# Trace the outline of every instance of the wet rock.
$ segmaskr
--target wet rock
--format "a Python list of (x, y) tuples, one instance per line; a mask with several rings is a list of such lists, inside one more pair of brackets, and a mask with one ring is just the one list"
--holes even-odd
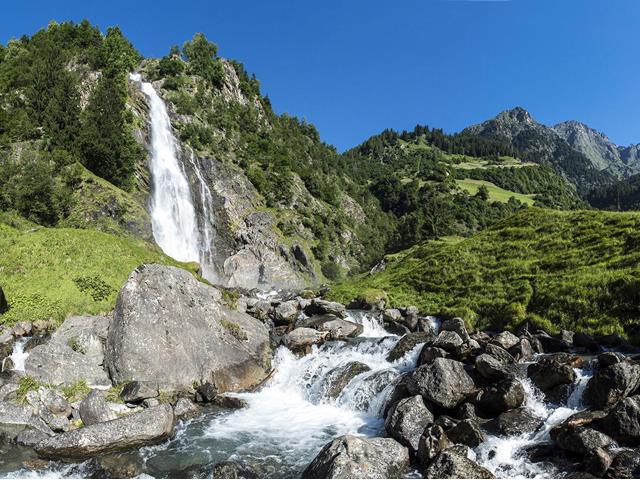
[(491, 472), (465, 456), (449, 449), (438, 454), (424, 472), (425, 478), (442, 479), (466, 478), (485, 479), (495, 478)]
[(448, 415), (439, 415), (435, 421), (435, 424), (441, 426), (447, 431), (456, 426), (459, 421), (459, 420), (452, 417)]
[(640, 450), (623, 450), (616, 454), (607, 473), (607, 477), (612, 478), (640, 478)]
[(299, 327), (287, 334), (284, 339), (284, 344), (292, 351), (298, 353), (308, 353), (313, 345), (319, 345), (325, 342), (328, 335), (328, 333), (305, 327)]
[(527, 338), (522, 338), (519, 343), (510, 349), (509, 348), (509, 353), (514, 357), (515, 361), (519, 362), (523, 362), (530, 361), (533, 357), (535, 353), (532, 346), (530, 342)]
[(248, 402), (242, 398), (225, 394), (217, 395), (213, 400), (213, 404), (222, 408), (229, 409), (240, 409), (248, 407)]
[(425, 429), (420, 438), (416, 458), (419, 464), (424, 467), (428, 465), (432, 459), (440, 453), (453, 445), (446, 434), (442, 426), (438, 425), (431, 425)]
[(602, 352), (597, 357), (598, 363), (601, 368), (605, 368), (614, 364), (619, 363), (625, 359), (624, 354), (616, 352)]
[(86, 458), (105, 453), (132, 448), (163, 441), (169, 437), (173, 429), (174, 423), (174, 417), (171, 405), (164, 404), (159, 406), (110, 421), (92, 425), (60, 434), (42, 441), (35, 446), (36, 453), (45, 458)]
[(561, 338), (553, 337), (545, 334), (543, 335), (536, 335), (534, 336), (539, 342), (541, 346), (544, 353), (550, 353), (565, 352), (570, 351), (571, 345)]
[(480, 398), (478, 405), (485, 412), (496, 415), (506, 411), (520, 407), (524, 403), (525, 393), (522, 383), (519, 380), (512, 379), (502, 381), (486, 389)]
[(363, 331), (363, 326), (353, 322), (339, 318), (337, 316), (330, 314), (325, 315), (320, 315), (309, 318), (300, 323), (300, 326), (314, 329), (323, 332), (328, 332), (328, 340), (339, 340), (359, 336)]
[(613, 441), (610, 437), (592, 428), (580, 426), (576, 427), (562, 424), (562, 425), (555, 427), (550, 431), (550, 435), (553, 441), (561, 448), (566, 451), (580, 454), (584, 454), (598, 448), (609, 446)]
[(429, 401), (443, 408), (454, 409), (475, 391), (475, 384), (464, 368), (463, 364), (454, 360), (438, 358), (431, 363), (423, 365), (416, 369), (408, 378), (407, 385), (411, 393), (421, 395)]
[(474, 420), (478, 420), (478, 416), (475, 405), (469, 402), (461, 404), (456, 413), (457, 418), (461, 420), (468, 419)]
[(443, 330), (438, 334), (437, 338), (433, 341), (431, 345), (436, 348), (440, 348), (446, 351), (451, 352), (455, 351), (457, 347), (460, 347), (463, 343), (462, 338), (456, 333), (452, 331)]
[(576, 332), (573, 338), (573, 343), (574, 347), (581, 348), (589, 352), (596, 352), (600, 350), (599, 346), (592, 335), (586, 333)]
[[(419, 312), (416, 306), (408, 306), (405, 311), (405, 316), (402, 322), (412, 331), (416, 331), (418, 326), (419, 316)], [(432, 333), (431, 331), (427, 333)]]
[(195, 399), (197, 403), (212, 403), (218, 393), (218, 390), (215, 385), (209, 382), (207, 382), (197, 387), (195, 395)]
[(5, 331), (0, 333), (0, 360), (9, 356), (12, 352), (15, 341), (14, 337), (10, 331)]
[(428, 332), (413, 332), (415, 333), (410, 333), (401, 338), (398, 342), (387, 355), (387, 361), (392, 362), (401, 358), (416, 347), (419, 344), (431, 342), (434, 338), (432, 334)]
[(449, 439), (456, 444), (462, 444), (472, 448), (474, 448), (487, 439), (480, 429), (477, 421), (469, 419), (464, 419), (459, 422), (452, 428), (446, 432)]
[(299, 305), (298, 301), (294, 300), (290, 300), (281, 303), (275, 307), (274, 312), (275, 321), (276, 325), (286, 325), (294, 322), (297, 320), (299, 313)]
[(331, 314), (341, 318), (345, 318), (347, 316), (346, 307), (340, 303), (334, 302), (329, 301), (317, 298), (314, 298), (309, 306), (305, 309), (305, 313), (310, 316), (317, 315), (327, 314)]
[(177, 398), (174, 408), (174, 415), (178, 418), (182, 419), (191, 418), (196, 416), (200, 414), (201, 408), (189, 399), (184, 397)]
[(0, 435), (11, 440), (16, 438), (19, 433), (27, 428), (37, 430), (47, 435), (52, 435), (53, 431), (37, 416), (33, 415), (32, 408), (7, 402), (0, 402)]
[(515, 360), (511, 354), (499, 345), (488, 343), (485, 348), (485, 352), (505, 364), (511, 364), (515, 362)]
[(584, 394), (585, 400), (591, 405), (596, 408), (607, 408), (612, 406), (636, 390), (640, 385), (640, 366), (634, 363), (624, 361), (598, 370), (588, 382)]
[(164, 392), (190, 392), (194, 382), (212, 382), (221, 391), (236, 391), (250, 388), (261, 382), (268, 374), (271, 358), (269, 333), (264, 324), (249, 315), (231, 310), (222, 304), (220, 291), (199, 281), (188, 272), (178, 268), (152, 264), (139, 267), (131, 274), (119, 294), (108, 334), (105, 362), (115, 384), (132, 379), (156, 382)]
[(138, 454), (126, 452), (126, 453), (107, 454), (99, 458), (98, 463), (104, 474), (104, 478), (133, 478), (139, 476), (142, 472), (143, 467), (142, 460)]
[(263, 321), (268, 319), (273, 310), (271, 303), (265, 300), (254, 299), (250, 299), (247, 303), (247, 313), (258, 319)]
[(398, 373), (393, 369), (387, 369), (385, 370), (375, 371), (370, 374), (366, 374), (349, 393), (351, 401), (355, 403), (356, 409), (363, 411), (368, 411), (371, 405), (371, 402), (375, 400), (379, 393), (397, 381)]
[(388, 434), (403, 445), (409, 448), (411, 452), (417, 452), (420, 438), (426, 427), (434, 421), (433, 415), (425, 405), (423, 399), (419, 394), (415, 396), (401, 400), (392, 406), (387, 414), (385, 422), (385, 427)]
[(350, 362), (348, 364), (335, 368), (328, 372), (325, 377), (326, 385), (326, 394), (331, 398), (337, 398), (352, 379), (364, 372), (370, 371), (370, 367), (364, 363), (358, 362)]
[(102, 391), (93, 389), (79, 405), (79, 415), (84, 425), (87, 426), (115, 419), (116, 417), (115, 413), (110, 409), (106, 401), (104, 393)]
[(568, 365), (559, 362), (556, 358), (550, 357), (540, 359), (537, 363), (529, 365), (527, 371), (527, 375), (540, 390), (545, 393), (549, 392), (554, 388), (560, 385), (569, 385), (573, 384), (576, 378), (575, 371)]
[(512, 365), (505, 364), (488, 354), (482, 354), (475, 358), (475, 368), (481, 376), (490, 381), (497, 381), (506, 379), (515, 376), (515, 371)]
[(337, 438), (323, 447), (320, 452), (302, 474), (302, 478), (398, 478), (402, 476), (409, 465), (409, 454), (408, 449), (391, 438), (366, 438), (347, 435)]
[(419, 356), (417, 364), (419, 366), (426, 364), (432, 363), (436, 358), (445, 358), (449, 355), (446, 351), (440, 348), (432, 347), (427, 343), (422, 349)]
[(507, 351), (511, 348), (517, 345), (520, 341), (520, 339), (509, 331), (503, 331), (492, 338), (491, 343), (500, 347)]
[[(45, 433), (39, 430), (29, 427), (27, 427), (19, 432), (15, 438), (15, 442), (17, 445), (32, 448), (37, 444), (49, 438), (50, 434)], [(2, 436), (1, 433), (0, 431), (0, 436)]]
[(619, 442), (634, 444), (640, 443), (640, 394), (624, 399), (608, 412), (606, 416), (596, 422), (597, 428), (606, 433)]
[(402, 315), (400, 311), (400, 310), (393, 308), (391, 309), (385, 309), (383, 312), (383, 320), (386, 322), (400, 322), (402, 319)]
[(246, 465), (239, 462), (230, 461), (226, 461), (215, 464), (212, 470), (210, 478), (217, 479), (237, 479), (246, 478), (246, 479), (261, 478), (260, 473)]
[(156, 382), (140, 381), (133, 381), (126, 384), (123, 388), (120, 394), (120, 398), (126, 403), (139, 403), (146, 399), (158, 397), (159, 393), (158, 385)]
[(517, 408), (501, 413), (498, 417), (487, 424), (487, 428), (502, 436), (514, 436), (537, 431), (544, 423), (543, 419), (538, 417), (526, 408)]
[(400, 336), (401, 337), (412, 332), (404, 325), (398, 322), (385, 322), (384, 325), (385, 330), (394, 335)]
[(440, 331), (451, 331), (457, 333), (464, 342), (467, 342), (471, 339), (467, 330), (463, 319), (458, 317), (457, 317), (443, 321), (440, 327)]
[(582, 463), (583, 468), (597, 478), (603, 478), (613, 461), (613, 457), (611, 453), (603, 448), (599, 447), (588, 452), (585, 456)]

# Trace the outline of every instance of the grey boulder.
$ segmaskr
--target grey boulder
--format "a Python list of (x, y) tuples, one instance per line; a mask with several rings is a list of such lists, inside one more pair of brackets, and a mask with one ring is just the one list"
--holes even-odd
[(149, 444), (161, 442), (171, 435), (174, 424), (174, 415), (171, 406), (166, 403), (143, 411), (109, 421), (95, 424), (60, 434), (42, 441), (35, 446), (36, 453), (45, 458), (87, 458), (95, 455), (134, 448)]
[(585, 400), (591, 405), (596, 408), (609, 408), (635, 391), (640, 385), (640, 365), (627, 361), (623, 361), (600, 369), (588, 381), (584, 394)]
[(93, 389), (79, 405), (79, 415), (84, 425), (87, 426), (116, 419), (116, 414), (110, 409), (103, 392), (99, 390)]
[(423, 365), (418, 368), (408, 377), (407, 386), (411, 393), (421, 395), (427, 400), (443, 408), (452, 409), (456, 407), (471, 395), (476, 389), (474, 382), (465, 370), (463, 364), (454, 360), (440, 358), (436, 358), (432, 363)]
[(193, 384), (214, 383), (220, 392), (248, 389), (260, 383), (269, 372), (271, 351), (268, 331), (264, 324), (249, 315), (231, 310), (221, 303), (221, 294), (217, 289), (200, 282), (188, 272), (178, 268), (152, 264), (141, 266), (132, 272), (118, 296), (113, 320), (109, 328), (105, 361), (114, 383), (132, 380), (156, 382), (163, 391), (188, 392), (193, 391)]
[(392, 437), (415, 453), (418, 449), (420, 438), (426, 427), (434, 421), (433, 415), (425, 405), (421, 395), (417, 395), (399, 401), (392, 406), (387, 414), (385, 422), (385, 427), (388, 434)]
[(302, 474), (302, 478), (344, 478), (348, 479), (371, 478), (400, 478), (409, 466), (409, 454), (408, 449), (391, 438), (365, 438), (346, 435), (335, 439), (323, 447), (320, 452)]
[(301, 322), (300, 326), (315, 329), (328, 334), (328, 339), (333, 340), (355, 337), (359, 335), (363, 332), (363, 326), (359, 324), (340, 318), (332, 314), (325, 314), (312, 317)]
[(491, 479), (496, 477), (491, 472), (453, 449), (447, 449), (436, 456), (424, 472), (426, 478), (439, 479), (473, 478), (476, 479)]

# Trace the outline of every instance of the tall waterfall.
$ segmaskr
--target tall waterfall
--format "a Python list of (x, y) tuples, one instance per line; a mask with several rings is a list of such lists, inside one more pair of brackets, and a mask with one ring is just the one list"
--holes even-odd
[(153, 233), (156, 242), (166, 254), (180, 261), (200, 261), (204, 276), (212, 280), (215, 274), (211, 264), (212, 229), (209, 223), (208, 214), (211, 207), (211, 194), (197, 165), (191, 155), (189, 160), (196, 176), (196, 181), (201, 185), (194, 190), (202, 197), (203, 211), (200, 228), (190, 185), (183, 165), (180, 159), (178, 144), (172, 132), (170, 119), (165, 105), (151, 83), (143, 82), (139, 74), (131, 74), (130, 79), (138, 84), (148, 100), (151, 126), (151, 154), (150, 169), (152, 184), (150, 212), (151, 216)]

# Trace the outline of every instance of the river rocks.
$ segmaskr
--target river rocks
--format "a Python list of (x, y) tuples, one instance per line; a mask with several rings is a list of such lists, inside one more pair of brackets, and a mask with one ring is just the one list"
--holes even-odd
[(196, 416), (201, 413), (201, 407), (197, 405), (189, 399), (184, 397), (179, 397), (174, 406), (174, 414), (176, 418), (183, 419), (191, 418)]
[(582, 464), (585, 470), (593, 475), (597, 478), (603, 478), (613, 461), (613, 456), (606, 448), (598, 447), (588, 452), (584, 457)]
[(490, 471), (452, 449), (447, 449), (436, 456), (424, 472), (425, 478), (440, 479), (470, 478), (481, 479), (487, 479), (496, 478)]
[(640, 478), (640, 450), (622, 450), (616, 454), (606, 475), (610, 478)]
[(313, 328), (299, 327), (288, 333), (284, 338), (284, 344), (292, 351), (298, 353), (308, 353), (313, 345), (319, 345), (325, 342), (329, 332), (321, 332)]
[(457, 317), (443, 321), (440, 327), (440, 331), (451, 331), (457, 333), (464, 343), (470, 341), (470, 337), (465, 325), (464, 320), (458, 317)]
[(393, 308), (391, 309), (385, 309), (383, 312), (383, 320), (386, 322), (399, 322), (403, 319), (401, 312), (397, 309)]
[(423, 343), (430, 342), (435, 338), (431, 332), (414, 332), (408, 334), (401, 338), (391, 351), (387, 355), (387, 361), (392, 362), (401, 358), (418, 345)]
[(210, 382), (206, 382), (196, 388), (195, 399), (197, 403), (212, 403), (218, 393), (218, 390), (215, 385)]
[(126, 403), (139, 403), (146, 399), (158, 397), (159, 393), (158, 384), (152, 381), (133, 381), (126, 384), (123, 388), (120, 394), (120, 398)]
[(37, 416), (34, 415), (31, 408), (7, 402), (0, 402), (0, 437), (4, 437), (9, 439), (13, 439), (21, 432), (26, 429), (32, 429), (37, 430), (47, 435), (52, 435), (53, 431)]
[(330, 398), (337, 398), (343, 390), (350, 382), (354, 378), (364, 372), (370, 371), (370, 367), (364, 363), (358, 362), (350, 362), (345, 365), (333, 369), (326, 374), (325, 381), (326, 395)]
[(600, 367), (603, 368), (619, 363), (625, 359), (624, 354), (617, 352), (604, 352), (597, 355), (597, 360)]
[(485, 353), (490, 355), (505, 364), (511, 364), (515, 362), (514, 357), (506, 350), (500, 346), (492, 343), (486, 345), (485, 349)]
[(109, 328), (105, 361), (114, 383), (132, 379), (156, 382), (163, 391), (192, 391), (193, 383), (211, 382), (221, 391), (234, 391), (254, 387), (267, 376), (270, 362), (270, 346), (268, 330), (261, 322), (246, 314), (230, 310), (220, 303), (220, 292), (214, 288), (197, 281), (189, 272), (177, 268), (157, 265), (143, 265), (132, 273), (118, 296), (113, 320)]
[(481, 376), (488, 380), (493, 381), (503, 380), (514, 375), (514, 370), (512, 365), (507, 365), (488, 354), (482, 354), (475, 358), (475, 368)]
[(533, 357), (535, 353), (532, 346), (530, 342), (527, 338), (522, 338), (519, 343), (510, 349), (509, 348), (509, 353), (513, 356), (516, 362), (523, 362), (530, 361)]
[(609, 435), (617, 441), (635, 444), (640, 444), (640, 395), (636, 395), (624, 399), (608, 412), (606, 416), (597, 422), (597, 427)]
[(447, 358), (448, 352), (440, 348), (432, 347), (428, 345), (430, 344), (425, 344), (420, 353), (417, 364), (419, 366), (426, 364), (431, 363), (437, 358)]
[(610, 437), (592, 428), (580, 426), (576, 427), (563, 424), (552, 429), (550, 433), (552, 439), (563, 450), (579, 454), (584, 454), (601, 447), (608, 447), (613, 441)]
[(561, 338), (553, 337), (549, 335), (545, 334), (539, 334), (534, 336), (538, 341), (542, 348), (542, 353), (550, 353), (565, 352), (569, 351), (571, 346), (565, 339)]
[(385, 427), (388, 434), (392, 437), (415, 453), (418, 449), (420, 438), (427, 425), (433, 423), (434, 419), (433, 415), (425, 405), (423, 399), (419, 394), (415, 396), (401, 400), (392, 406), (387, 414), (385, 422)]
[(492, 338), (491, 343), (500, 347), (507, 351), (511, 348), (515, 346), (520, 342), (519, 338), (510, 332), (506, 331), (503, 331)]
[(439, 333), (437, 337), (430, 345), (436, 348), (440, 348), (448, 352), (452, 352), (456, 350), (456, 348), (461, 346), (463, 343), (462, 339), (456, 332), (444, 330)]
[(331, 314), (336, 316), (340, 318), (346, 318), (346, 307), (340, 303), (334, 302), (329, 301), (318, 298), (314, 298), (309, 306), (305, 309), (305, 313), (310, 316), (317, 315), (327, 314)]
[(572, 385), (576, 378), (575, 372), (571, 366), (562, 363), (553, 357), (541, 358), (537, 363), (529, 365), (527, 370), (527, 374), (538, 388), (547, 395), (555, 388), (562, 385)]
[(475, 391), (475, 384), (464, 368), (463, 364), (454, 360), (440, 358), (436, 358), (432, 363), (423, 365), (416, 369), (408, 378), (407, 385), (410, 392), (414, 394), (419, 394), (429, 401), (443, 408), (452, 409), (461, 403)]
[(38, 443), (35, 447), (36, 453), (45, 458), (87, 458), (99, 454), (143, 446), (147, 444), (160, 442), (168, 438), (174, 427), (174, 417), (171, 405), (165, 404), (159, 406), (113, 420), (92, 425), (60, 434)]
[(438, 425), (431, 425), (426, 428), (420, 437), (416, 459), (421, 466), (427, 466), (436, 455), (453, 445), (446, 434), (442, 426)]
[(502, 413), (495, 419), (490, 422), (487, 426), (498, 434), (504, 436), (512, 436), (535, 432), (543, 425), (544, 420), (538, 417), (526, 408), (517, 408)]
[(213, 404), (219, 407), (233, 410), (245, 408), (248, 406), (248, 402), (245, 399), (227, 394), (222, 394), (216, 396), (213, 400)]
[(355, 337), (359, 335), (363, 332), (363, 326), (353, 322), (342, 319), (332, 314), (325, 314), (312, 317), (303, 321), (300, 325), (302, 327), (312, 328), (322, 332), (327, 332), (329, 340), (338, 340), (351, 337)]
[(87, 426), (115, 419), (116, 417), (115, 413), (110, 409), (107, 403), (103, 391), (93, 389), (79, 405), (79, 415), (84, 425)]
[(290, 300), (281, 303), (275, 307), (274, 313), (275, 321), (276, 325), (286, 325), (292, 323), (296, 321), (299, 315), (299, 302), (295, 300)]
[(56, 385), (70, 385), (84, 380), (89, 386), (106, 387), (111, 386), (111, 382), (103, 367), (104, 359), (103, 343), (106, 335), (106, 330), (110, 321), (109, 317), (95, 316), (91, 317), (69, 317), (51, 337), (48, 342), (34, 347), (30, 351), (25, 363), (26, 374), (43, 384)]
[(624, 361), (598, 370), (588, 382), (584, 394), (585, 400), (591, 405), (596, 408), (607, 408), (612, 406), (636, 390), (640, 385), (640, 365), (628, 361)]
[(579, 332), (575, 332), (573, 339), (573, 343), (574, 347), (581, 348), (588, 352), (596, 352), (600, 350), (600, 347), (597, 341), (590, 334)]
[(524, 403), (525, 393), (522, 383), (519, 380), (512, 379), (508, 380), (504, 380), (495, 385), (491, 386), (484, 391), (477, 405), (484, 411), (491, 414), (499, 414), (506, 411), (520, 407)]
[(480, 429), (477, 421), (470, 419), (464, 419), (459, 422), (452, 428), (446, 432), (449, 439), (455, 443), (465, 445), (471, 448), (474, 448), (487, 439)]
[(325, 446), (302, 474), (302, 478), (398, 478), (402, 476), (409, 465), (409, 453), (407, 449), (391, 438), (364, 438), (347, 435), (337, 438)]

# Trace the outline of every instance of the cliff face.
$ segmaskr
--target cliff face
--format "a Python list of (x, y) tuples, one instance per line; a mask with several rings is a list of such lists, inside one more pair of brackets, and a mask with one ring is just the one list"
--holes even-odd
[[(288, 186), (291, 191), (289, 201), (270, 207), (248, 177), (246, 169), (236, 159), (240, 156), (238, 140), (232, 132), (212, 127), (212, 131), (220, 148), (206, 148), (184, 139), (180, 143), (180, 159), (188, 178), (201, 234), (207, 237), (211, 247), (208, 265), (200, 265), (207, 277), (226, 286), (263, 289), (278, 288), (295, 289), (319, 282), (323, 279), (319, 261), (312, 250), (319, 241), (318, 232), (308, 225), (309, 213), (327, 218), (340, 215), (353, 219), (354, 224), (365, 222), (365, 215), (359, 204), (345, 193), (341, 192), (340, 208), (328, 204), (313, 196), (298, 175), (292, 175)], [(267, 113), (258, 98), (248, 98), (240, 87), (240, 80), (234, 68), (229, 62), (223, 61), (225, 76), (224, 84), (211, 94), (217, 101), (234, 107), (238, 105), (254, 114), (261, 129), (267, 131), (272, 128)], [(360, 243), (354, 231), (346, 226), (340, 233), (339, 240), (330, 244), (332, 260), (343, 269), (348, 270), (358, 265), (356, 257), (361, 251)], [(184, 131), (201, 120), (197, 114), (186, 114), (172, 101), (176, 98), (174, 93), (164, 88), (164, 79), (153, 81), (154, 86), (167, 105), (176, 138), (184, 137)], [(138, 119), (135, 137), (149, 151), (150, 128), (148, 108), (144, 95), (133, 85), (130, 91), (130, 107)], [(135, 171), (140, 192), (149, 207), (150, 184), (148, 164), (140, 164)], [(183, 89), (181, 98), (197, 99), (197, 90)], [(274, 174), (265, 170), (266, 175)]]

